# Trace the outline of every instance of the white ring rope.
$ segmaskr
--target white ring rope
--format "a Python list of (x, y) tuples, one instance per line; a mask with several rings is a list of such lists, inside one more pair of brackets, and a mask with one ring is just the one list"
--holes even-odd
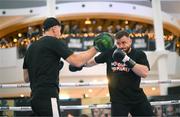
[[(68, 110), (72, 109), (70, 110), (84, 109), (88, 109), (103, 108), (110, 108), (111, 106), (111, 104), (94, 104), (92, 105), (76, 105), (72, 106), (74, 105), (68, 106), (60, 106), (60, 109), (63, 110)], [(31, 111), (31, 107), (27, 106), (21, 107), (10, 107), (6, 106), (8, 107), (0, 107), (0, 111), (8, 111), (6, 110), (13, 111)], [(163, 105), (176, 104), (180, 104), (180, 100), (171, 100), (169, 101), (162, 101), (150, 102), (152, 106), (157, 105)]]
[[(78, 87), (102, 87), (100, 86), (104, 87), (107, 86), (107, 82), (95, 82), (97, 83), (91, 82), (88, 82), (84, 83), (61, 83), (60, 82), (59, 87), (65, 88)], [(169, 84), (176, 83), (180, 83), (180, 80), (143, 80), (142, 79), (141, 84)], [(0, 84), (0, 88), (25, 88), (30, 86), (30, 84), (28, 83), (22, 83), (20, 84)]]

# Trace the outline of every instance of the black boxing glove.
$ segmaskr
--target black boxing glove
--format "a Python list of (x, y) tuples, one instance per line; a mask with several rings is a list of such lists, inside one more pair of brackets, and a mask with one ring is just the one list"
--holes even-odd
[(84, 65), (80, 67), (72, 66), (74, 65), (69, 65), (69, 70), (72, 72), (81, 71), (84, 66)]
[(112, 57), (113, 59), (118, 62), (124, 62), (127, 66), (129, 68), (133, 68), (135, 65), (137, 63), (128, 56), (127, 55), (124, 51), (119, 48), (118, 48), (113, 52)]
[(59, 68), (57, 69), (61, 70), (63, 67), (64, 66), (64, 62), (63, 61), (59, 61)]

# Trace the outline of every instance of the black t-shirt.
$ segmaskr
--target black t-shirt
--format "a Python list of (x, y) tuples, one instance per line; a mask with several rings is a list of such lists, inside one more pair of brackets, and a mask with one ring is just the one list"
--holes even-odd
[(49, 36), (44, 36), (39, 40), (35, 42), (29, 47), (24, 59), (23, 68), (24, 69), (28, 69), (30, 84), (30, 85), (32, 92), (32, 96), (35, 97), (41, 97), (45, 98), (52, 97), (58, 97), (59, 89), (59, 63), (61, 58), (65, 59), (71, 55), (73, 53), (62, 40), (58, 40), (57, 38)]
[[(122, 62), (123, 63), (119, 63), (113, 60), (112, 55), (112, 54), (116, 48), (114, 48), (109, 51), (102, 53), (96, 57), (95, 58), (96, 63), (106, 63), (107, 65), (107, 75), (109, 82), (108, 86), (110, 94), (110, 101), (113, 102), (123, 103), (128, 104), (137, 103), (142, 101), (147, 98), (146, 97), (143, 91), (140, 87), (140, 85), (141, 77), (137, 75)], [(144, 65), (146, 65), (149, 69), (149, 63), (147, 59), (146, 55), (143, 51), (132, 49), (130, 53), (126, 54), (137, 63)]]

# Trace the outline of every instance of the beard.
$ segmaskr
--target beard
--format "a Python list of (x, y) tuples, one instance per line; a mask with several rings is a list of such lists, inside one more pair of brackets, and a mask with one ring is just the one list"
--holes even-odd
[(122, 50), (126, 53), (129, 53), (131, 51), (131, 47), (126, 47), (128, 48)]

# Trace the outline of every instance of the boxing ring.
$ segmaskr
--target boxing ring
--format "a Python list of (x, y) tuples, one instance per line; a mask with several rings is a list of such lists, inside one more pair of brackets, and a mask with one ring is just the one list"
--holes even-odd
[[(77, 88), (82, 87), (80, 88), (87, 87), (107, 87), (108, 83), (106, 82), (95, 82), (97, 83), (89, 82), (86, 82), (82, 83), (60, 83), (59, 86), (61, 88), (70, 88), (74, 87)], [(64, 106), (60, 106), (60, 109), (63, 110), (72, 110), (83, 109), (87, 109), (106, 108), (110, 108), (111, 106), (111, 104), (92, 104), (90, 105), (76, 105)], [(142, 79), (141, 84), (145, 85), (148, 84), (180, 84), (180, 80), (143, 80)], [(0, 109), (0, 111), (31, 111), (31, 107), (29, 106), (14, 107), (6, 106), (1, 106)], [(0, 84), (0, 88), (27, 88), (31, 85), (28, 83), (24, 83), (20, 84)], [(180, 100), (171, 100), (167, 101), (156, 101), (150, 102), (152, 106), (159, 105), (169, 105), (180, 104)]]

